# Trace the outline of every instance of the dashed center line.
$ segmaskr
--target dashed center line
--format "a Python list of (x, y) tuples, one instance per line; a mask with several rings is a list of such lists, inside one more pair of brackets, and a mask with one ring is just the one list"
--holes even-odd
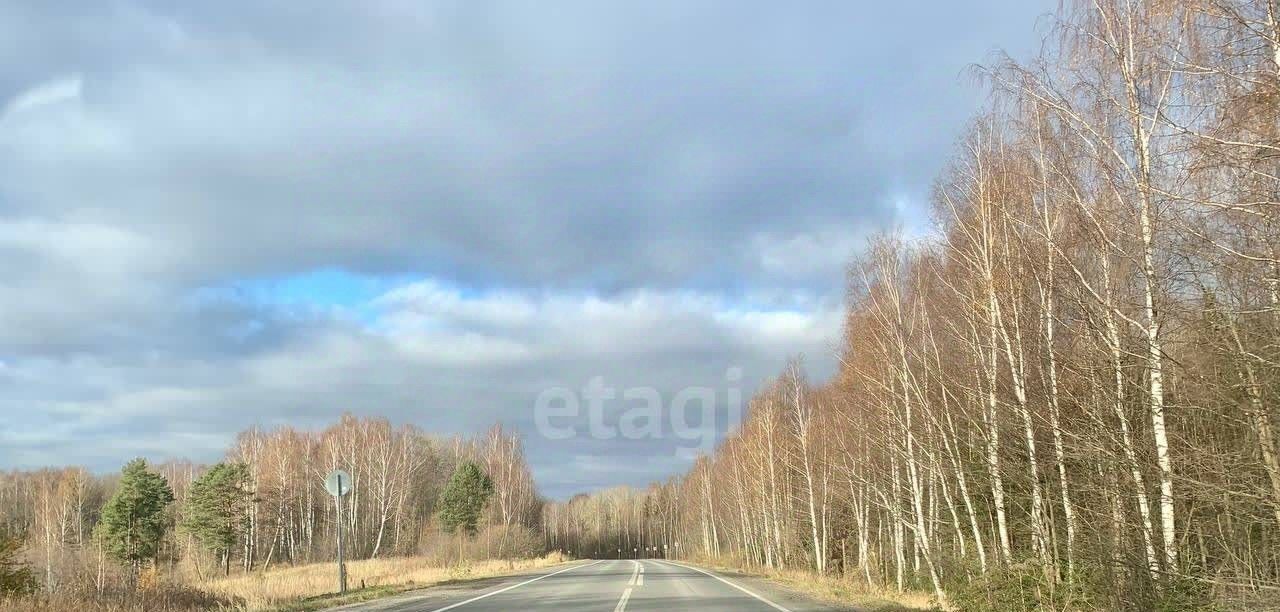
[(627, 603), (633, 590), (629, 587), (624, 590), (624, 591), (620, 600), (615, 608), (614, 612), (624, 612)]
[(615, 608), (615, 612), (624, 612), (626, 605), (630, 598), (633, 591), (633, 587), (643, 586), (643, 575), (644, 569), (643, 565), (638, 561), (633, 560), (634, 566), (632, 576), (619, 601)]

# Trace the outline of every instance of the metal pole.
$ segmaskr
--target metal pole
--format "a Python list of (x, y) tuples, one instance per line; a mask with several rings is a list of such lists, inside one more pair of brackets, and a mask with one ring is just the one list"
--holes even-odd
[(343, 551), (343, 526), (342, 481), (340, 474), (337, 478), (339, 496), (335, 496), (337, 507), (337, 557), (339, 580), (339, 594), (345, 595), (347, 591), (347, 579)]

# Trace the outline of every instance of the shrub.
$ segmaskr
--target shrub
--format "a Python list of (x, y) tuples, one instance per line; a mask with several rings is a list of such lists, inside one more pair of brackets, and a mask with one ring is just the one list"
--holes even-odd
[(1092, 597), (1102, 585), (1094, 584), (1094, 576), (1080, 572), (1071, 584), (1061, 581), (1054, 581), (1044, 573), (1040, 566), (1032, 562), (1028, 562), (992, 570), (986, 573), (973, 572), (973, 578), (950, 586), (948, 593), (955, 608), (966, 612), (1045, 611), (1080, 612), (1109, 608)]
[(1150, 607), (1151, 612), (1217, 612), (1224, 609), (1215, 603), (1212, 590), (1207, 583), (1187, 578), (1173, 578), (1157, 592)]

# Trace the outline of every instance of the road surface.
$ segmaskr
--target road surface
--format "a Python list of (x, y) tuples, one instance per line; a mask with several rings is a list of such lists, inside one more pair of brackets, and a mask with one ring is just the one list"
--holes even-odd
[(340, 608), (344, 612), (495, 612), (545, 610), (572, 612), (676, 612), (682, 610), (752, 612), (812, 612), (836, 609), (802, 599), (757, 580), (723, 576), (696, 567), (659, 560), (605, 560), (580, 562), (567, 566), (559, 566), (538, 573), (432, 589), (417, 593)]

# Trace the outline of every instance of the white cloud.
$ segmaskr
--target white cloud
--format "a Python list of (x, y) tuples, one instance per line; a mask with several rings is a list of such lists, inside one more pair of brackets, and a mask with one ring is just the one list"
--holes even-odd
[[(812, 350), (835, 338), (840, 324), (840, 302), (809, 300), (802, 308), (738, 303), (718, 294), (686, 290), (638, 289), (609, 297), (568, 293), (544, 294), (503, 291), (467, 293), (432, 280), (396, 287), (373, 301), (382, 308), (381, 318), (372, 325), (396, 343), (414, 353), (445, 360), (454, 355), (466, 361), (540, 359), (554, 351), (573, 350), (617, 354), (728, 341), (735, 345), (772, 348), (785, 353)], [(792, 293), (792, 301), (805, 303)], [(825, 357), (814, 355), (821, 364)]]
[(757, 255), (762, 270), (781, 279), (800, 280), (824, 278), (836, 281), (843, 278), (842, 272), (852, 256), (861, 250), (869, 233), (881, 228), (871, 224), (838, 228), (824, 228), (788, 235), (779, 235), (768, 233), (757, 235), (753, 243), (753, 250)]
[(82, 100), (83, 80), (81, 75), (75, 75), (65, 76), (48, 81), (20, 93), (11, 99), (0, 114), (0, 123), (17, 114), (37, 109), (41, 107)]

